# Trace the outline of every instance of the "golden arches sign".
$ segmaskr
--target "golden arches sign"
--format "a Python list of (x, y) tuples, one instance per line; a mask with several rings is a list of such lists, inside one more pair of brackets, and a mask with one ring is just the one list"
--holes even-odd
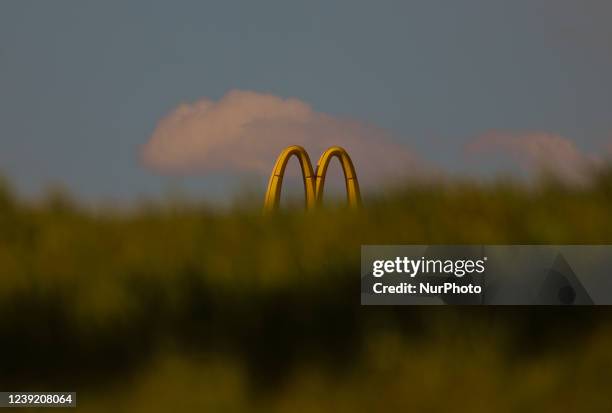
[(278, 208), (286, 165), (292, 156), (296, 156), (300, 164), (303, 179), (307, 209), (311, 209), (320, 204), (322, 200), (327, 169), (332, 158), (337, 157), (342, 165), (345, 181), (348, 204), (352, 207), (360, 206), (360, 193), (358, 181), (352, 161), (348, 154), (343, 148), (336, 146), (331, 147), (324, 152), (319, 159), (314, 173), (309, 156), (303, 147), (294, 145), (283, 150), (277, 159), (270, 177), (264, 203), (264, 211), (269, 212)]

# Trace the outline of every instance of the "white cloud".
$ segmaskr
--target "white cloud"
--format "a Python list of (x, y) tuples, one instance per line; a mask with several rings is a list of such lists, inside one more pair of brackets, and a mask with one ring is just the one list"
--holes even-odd
[(509, 157), (518, 163), (523, 170), (531, 174), (540, 172), (544, 172), (568, 183), (577, 184), (586, 183), (594, 169), (602, 164), (602, 158), (596, 154), (591, 154), (581, 151), (571, 140), (555, 134), (541, 132), (519, 133), (513, 133), (494, 131), (483, 135), (472, 140), (467, 147), (469, 154), (501, 154)]
[(394, 142), (385, 130), (356, 120), (333, 116), (315, 111), (306, 103), (295, 98), (285, 99), (273, 95), (247, 91), (233, 90), (217, 101), (205, 98), (190, 104), (182, 104), (160, 121), (149, 140), (142, 148), (141, 157), (144, 164), (162, 173), (173, 174), (197, 174), (219, 172), (269, 174), (276, 157), (284, 147), (295, 144), (305, 146), (314, 165), (320, 155), (328, 146), (337, 145), (344, 147), (352, 158), (361, 181), (376, 183), (382, 178), (408, 176), (429, 173), (432, 169), (407, 148)]

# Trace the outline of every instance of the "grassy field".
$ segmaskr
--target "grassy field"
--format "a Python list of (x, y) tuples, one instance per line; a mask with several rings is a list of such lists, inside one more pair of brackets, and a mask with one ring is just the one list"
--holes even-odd
[(461, 308), (361, 307), (359, 303), (359, 248), (361, 244), (420, 243), (612, 243), (612, 173), (603, 173), (588, 187), (571, 189), (550, 181), (530, 188), (509, 182), (485, 184), (458, 182), (425, 186), (411, 185), (364, 201), (364, 208), (354, 212), (335, 205), (312, 214), (290, 209), (271, 217), (262, 217), (259, 204), (220, 211), (191, 202), (147, 203), (129, 210), (88, 209), (64, 195), (53, 195), (38, 203), (17, 199), (5, 183), (0, 186), (0, 329), (4, 357), (0, 367), (0, 387), (7, 390), (77, 390), (80, 410), (89, 411), (284, 411), (300, 412), (397, 410), (475, 412), (612, 411), (612, 399), (608, 391), (612, 378), (612, 311), (607, 308)]

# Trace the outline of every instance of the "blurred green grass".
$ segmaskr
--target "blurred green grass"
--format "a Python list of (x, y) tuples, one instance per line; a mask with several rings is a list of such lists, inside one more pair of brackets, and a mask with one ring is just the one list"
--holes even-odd
[(589, 243), (612, 243), (612, 172), (601, 172), (588, 187), (575, 188), (550, 180), (529, 187), (505, 180), (486, 184), (467, 181), (406, 186), (364, 200), (365, 208), (354, 212), (334, 204), (312, 214), (290, 208), (264, 218), (257, 202), (221, 211), (193, 202), (146, 203), (128, 210), (86, 208), (61, 191), (37, 202), (19, 200), (5, 182), (0, 184), (0, 323), (5, 358), (1, 367), (0, 383), (5, 390), (78, 390), (81, 410), (155, 411), (207, 409), (217, 411), (371, 411), (375, 409), (433, 411), (602, 411), (611, 406), (606, 390), (612, 376), (612, 357), (608, 350), (612, 341), (612, 312), (605, 308), (364, 308), (359, 305), (359, 256), (361, 244), (440, 243)]

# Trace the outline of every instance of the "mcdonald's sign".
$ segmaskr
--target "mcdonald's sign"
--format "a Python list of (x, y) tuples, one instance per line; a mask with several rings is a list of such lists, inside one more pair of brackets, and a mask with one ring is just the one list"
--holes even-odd
[(283, 179), (287, 163), (292, 156), (296, 156), (299, 160), (304, 184), (306, 209), (312, 209), (321, 204), (322, 200), (327, 169), (331, 160), (335, 157), (339, 159), (344, 175), (348, 204), (352, 207), (357, 207), (361, 204), (359, 185), (353, 164), (349, 155), (343, 148), (336, 146), (328, 148), (320, 157), (314, 173), (310, 159), (305, 149), (300, 146), (295, 145), (288, 147), (281, 152), (276, 161), (270, 177), (264, 203), (264, 212), (270, 212), (276, 210), (279, 205)]

